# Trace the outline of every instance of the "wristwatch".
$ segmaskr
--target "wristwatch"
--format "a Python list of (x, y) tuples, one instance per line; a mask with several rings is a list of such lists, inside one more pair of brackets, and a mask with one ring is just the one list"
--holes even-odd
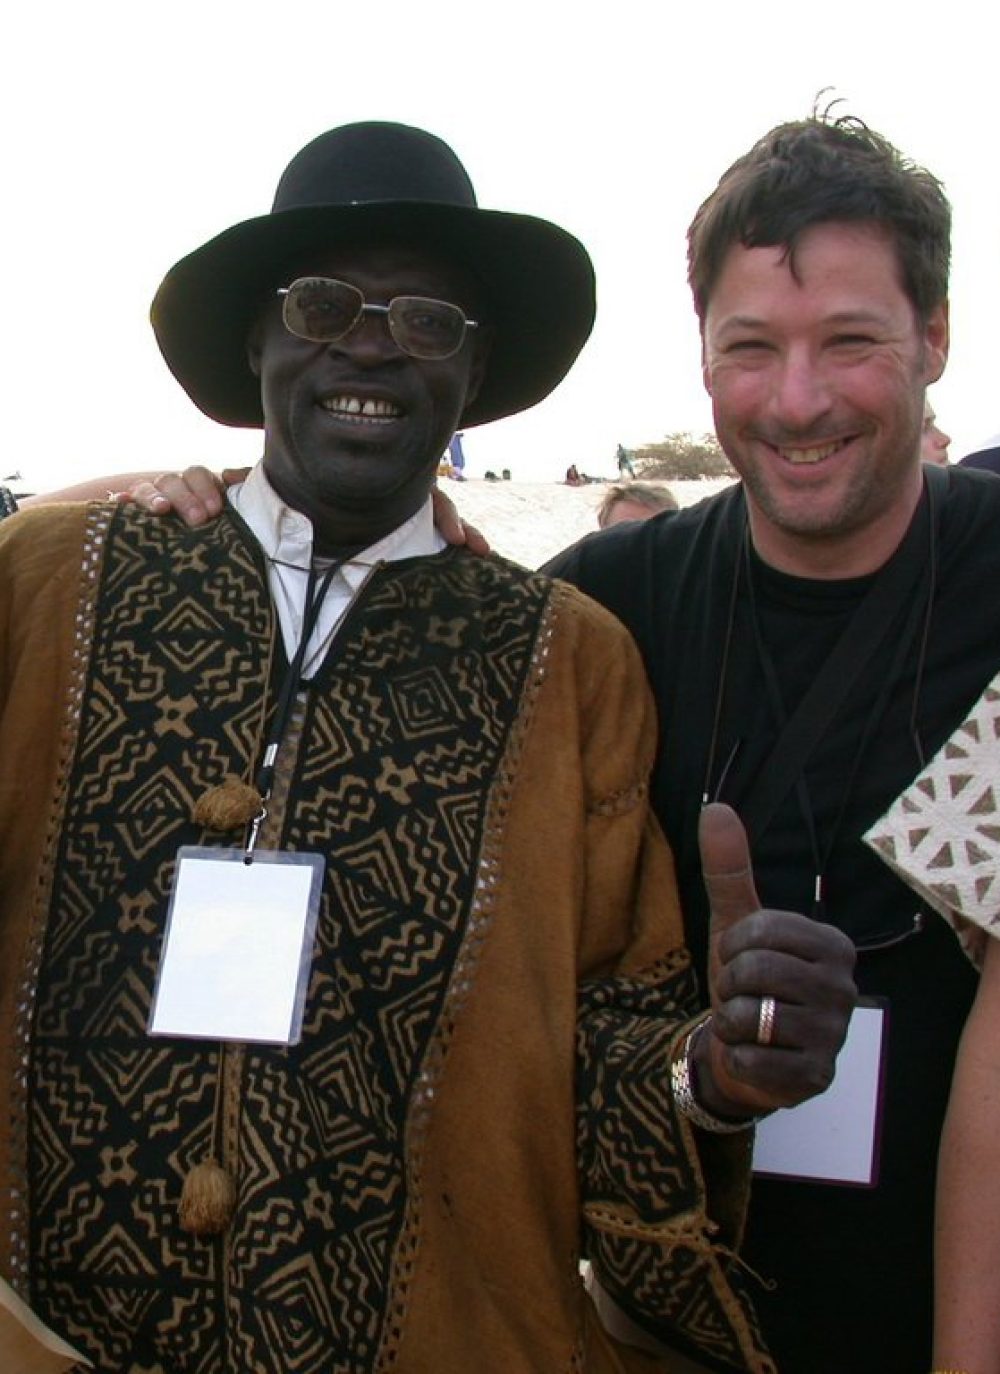
[(681, 1044), (677, 1055), (671, 1065), (671, 1083), (674, 1099), (679, 1111), (695, 1125), (711, 1133), (722, 1134), (736, 1133), (752, 1128), (760, 1118), (754, 1116), (738, 1119), (729, 1119), (716, 1116), (703, 1107), (697, 1099), (692, 1053), (699, 1036), (703, 1034), (711, 1019), (710, 1013), (688, 1032)]

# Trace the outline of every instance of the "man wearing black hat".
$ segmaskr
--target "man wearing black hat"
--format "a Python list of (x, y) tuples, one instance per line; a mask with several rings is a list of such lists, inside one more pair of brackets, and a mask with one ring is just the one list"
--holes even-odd
[[(173, 267), (153, 302), (153, 327), (171, 369), (203, 411), (222, 422), (264, 427), (264, 454), (221, 521), (197, 531), (114, 505), (29, 510), (0, 533), (7, 777), (31, 783), (0, 792), (0, 1107), (0, 1178), (12, 1200), (0, 1232), (0, 1276), (103, 1371), (268, 1371), (626, 1371), (665, 1367), (608, 1336), (578, 1278), (582, 1243), (605, 1290), (647, 1327), (733, 1367), (770, 1371), (731, 1251), (739, 1232), (747, 1131), (753, 1113), (805, 1097), (828, 1081), (854, 995), (845, 941), (798, 948), (795, 918), (754, 910), (740, 837), (724, 812), (710, 820), (705, 856), (719, 872), (716, 1023), (699, 1016), (667, 851), (647, 809), (653, 718), (637, 655), (620, 626), (576, 592), (508, 564), (446, 549), (433, 529), (428, 494), (450, 433), (528, 407), (557, 385), (588, 335), (594, 311), (592, 266), (577, 241), (544, 221), (479, 210), (463, 167), (438, 139), (397, 125), (360, 124), (323, 135), (293, 159), (270, 214), (232, 228)], [(776, 973), (765, 947), (780, 935), (810, 973), (818, 1014), (793, 1057), (759, 1032)]]

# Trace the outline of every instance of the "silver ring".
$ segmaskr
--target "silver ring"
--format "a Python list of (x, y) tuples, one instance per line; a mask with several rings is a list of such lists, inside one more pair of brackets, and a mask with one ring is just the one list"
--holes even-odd
[(775, 999), (770, 996), (761, 997), (758, 1020), (756, 1040), (758, 1044), (767, 1047), (773, 1042), (776, 1010)]

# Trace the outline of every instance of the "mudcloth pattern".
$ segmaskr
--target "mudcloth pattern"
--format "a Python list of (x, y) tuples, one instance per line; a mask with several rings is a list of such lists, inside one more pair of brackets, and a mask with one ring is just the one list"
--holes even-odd
[(446, 1048), (451, 980), (469, 976), (466, 950), (488, 800), (518, 711), (548, 593), (545, 582), (508, 575), (502, 564), (451, 553), (381, 569), (345, 624), (300, 713), (295, 770), (281, 824), (283, 848), (324, 852), (328, 865), (302, 1043), (292, 1048), (249, 1047), (237, 1057), (236, 1218), (224, 1240), (201, 1241), (181, 1233), (175, 1215), (182, 1177), (209, 1149), (220, 1053), (213, 1043), (149, 1039), (146, 1029), (174, 858), (181, 843), (229, 845), (233, 838), (205, 835), (189, 820), (194, 801), (228, 774), (250, 778), (260, 749), (273, 627), (263, 571), (239, 527), (225, 520), (195, 535), (124, 510), (114, 517), (102, 566), (96, 629), (52, 885), (28, 1079), (30, 1297), (40, 1314), (87, 1353), (101, 1371), (345, 1373), (379, 1368), (400, 1301), (398, 1251), (416, 1243), (412, 1198), (415, 1104), (432, 1111), (433, 1079)]

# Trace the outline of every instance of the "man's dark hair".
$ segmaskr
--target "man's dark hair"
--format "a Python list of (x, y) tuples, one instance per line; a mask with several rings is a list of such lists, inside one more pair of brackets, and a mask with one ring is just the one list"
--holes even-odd
[(813, 225), (830, 222), (868, 222), (882, 226), (889, 233), (898, 254), (903, 287), (922, 321), (948, 296), (951, 210), (940, 182), (928, 172), (902, 156), (890, 142), (850, 115), (831, 119), (828, 113), (776, 126), (726, 171), (715, 189), (700, 207), (688, 231), (688, 277), (699, 319), (704, 322), (709, 298), (730, 247), (783, 247), (794, 276), (796, 245), (802, 233)]

